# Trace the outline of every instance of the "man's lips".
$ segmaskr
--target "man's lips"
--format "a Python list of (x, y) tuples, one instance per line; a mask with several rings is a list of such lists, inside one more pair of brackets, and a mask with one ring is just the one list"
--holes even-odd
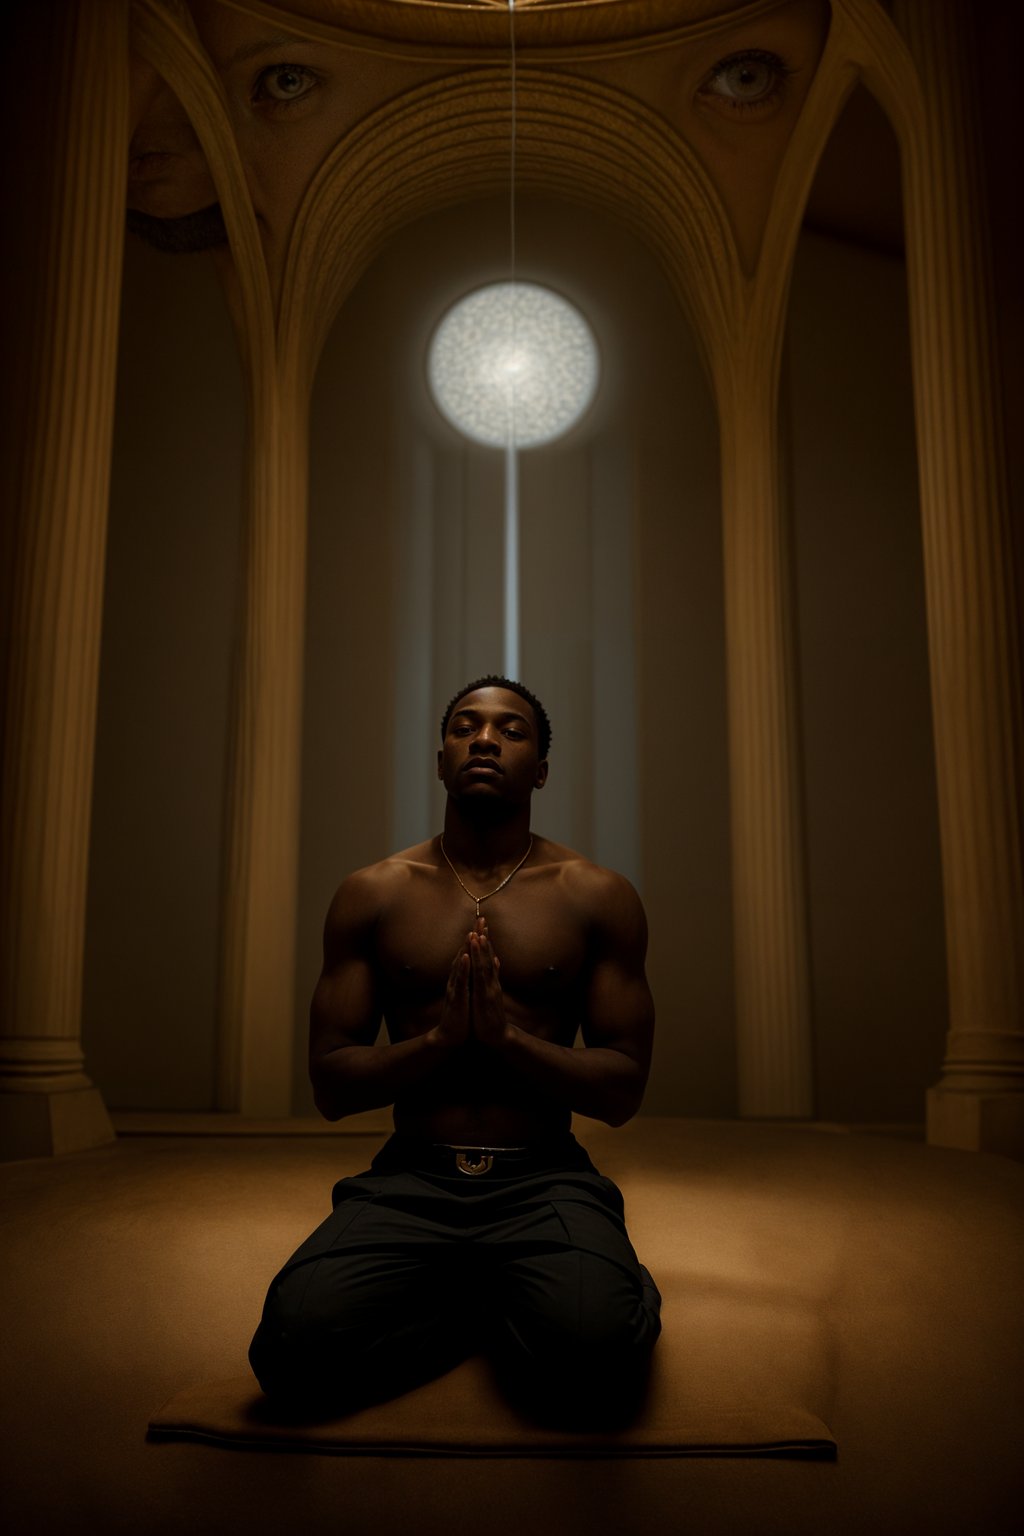
[(472, 759), (463, 767), (462, 772), (467, 773), (477, 771), (481, 771), (500, 775), (504, 772), (497, 763), (491, 760), (479, 759)]

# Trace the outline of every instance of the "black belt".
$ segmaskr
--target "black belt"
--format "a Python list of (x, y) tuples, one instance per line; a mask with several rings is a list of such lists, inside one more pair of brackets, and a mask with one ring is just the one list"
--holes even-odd
[(490, 1173), (510, 1177), (544, 1169), (580, 1159), (580, 1149), (572, 1136), (525, 1146), (511, 1147), (470, 1144), (445, 1144), (409, 1139), (395, 1135), (374, 1161), (383, 1168), (396, 1165), (451, 1176), (455, 1174), (476, 1178)]
[(517, 1163), (521, 1166), (529, 1152), (527, 1147), (476, 1147), (448, 1144), (436, 1144), (435, 1149), (446, 1157), (454, 1156), (454, 1167), (461, 1175), (478, 1176), (489, 1173), (494, 1166), (496, 1157), (503, 1166)]

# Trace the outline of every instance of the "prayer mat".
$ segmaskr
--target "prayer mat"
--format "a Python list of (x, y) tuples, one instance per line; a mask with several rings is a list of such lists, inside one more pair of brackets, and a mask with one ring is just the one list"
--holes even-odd
[(480, 1358), (468, 1359), (450, 1373), (388, 1402), (364, 1407), (341, 1417), (299, 1420), (275, 1408), (249, 1376), (197, 1385), (175, 1394), (152, 1419), (148, 1431), (150, 1440), (188, 1440), (241, 1449), (280, 1450), (329, 1454), (440, 1457), (604, 1457), (771, 1456), (835, 1459), (837, 1445), (825, 1423), (796, 1403), (756, 1396), (742, 1401), (694, 1397), (692, 1390), (683, 1397), (668, 1371), (660, 1369), (656, 1352), (649, 1391), (641, 1412), (627, 1428), (595, 1431), (540, 1427), (501, 1396), (486, 1362)]

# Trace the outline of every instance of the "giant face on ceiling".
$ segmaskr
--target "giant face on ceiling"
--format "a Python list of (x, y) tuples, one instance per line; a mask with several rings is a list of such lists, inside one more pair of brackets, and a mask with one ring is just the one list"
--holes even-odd
[[(195, 38), (208, 59), (233, 136), (270, 271), (280, 273), (300, 205), (318, 170), (339, 146), (377, 113), (429, 84), (436, 91), (476, 74), (487, 83), (490, 115), (512, 124), (510, 27), (505, 5), (451, 6), (412, 0), (382, 5), (369, 0), (330, 10), (334, 25), (315, 18), (326, 7), (312, 3), (253, 14), (223, 0), (189, 0)], [(753, 266), (778, 169), (812, 81), (828, 32), (827, 0), (785, 0), (772, 6), (713, 2), (639, 8), (630, 0), (584, 0), (546, 12), (543, 0), (515, 11), (517, 90), (526, 103), (531, 85), (551, 76), (595, 82), (657, 119), (697, 157), (728, 213), (743, 265)], [(142, 51), (134, 59), (128, 206), (134, 230), (165, 250), (196, 250), (227, 242), (215, 179), (198, 132), (178, 97)], [(530, 141), (524, 113), (519, 184), (531, 185)], [(445, 167), (424, 154), (422, 176), (445, 180)], [(507, 175), (507, 159), (494, 166), (494, 190)]]

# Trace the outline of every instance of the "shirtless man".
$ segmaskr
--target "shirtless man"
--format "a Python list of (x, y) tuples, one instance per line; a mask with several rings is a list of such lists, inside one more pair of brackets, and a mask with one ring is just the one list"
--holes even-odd
[[(561, 1415), (607, 1423), (633, 1410), (659, 1328), (660, 1296), (627, 1239), (620, 1191), (596, 1170), (569, 1130), (573, 1111), (620, 1126), (640, 1105), (649, 1070), (654, 1014), (645, 974), (646, 924), (641, 902), (627, 880), (530, 831), (531, 796), (547, 781), (550, 727), (541, 703), (519, 684), (491, 676), (466, 686), (445, 712), (437, 772), (448, 793), (443, 834), (355, 873), (337, 891), (325, 925), (324, 964), (311, 1007), (310, 1068), (317, 1107), (329, 1119), (393, 1103), (395, 1131), (367, 1172), (335, 1186), (333, 1212), (275, 1277), (249, 1357), (268, 1394), (343, 1407), (392, 1396), (443, 1371), (477, 1348), (489, 1351), (510, 1393)], [(374, 1044), (383, 1016), (391, 1043)]]

